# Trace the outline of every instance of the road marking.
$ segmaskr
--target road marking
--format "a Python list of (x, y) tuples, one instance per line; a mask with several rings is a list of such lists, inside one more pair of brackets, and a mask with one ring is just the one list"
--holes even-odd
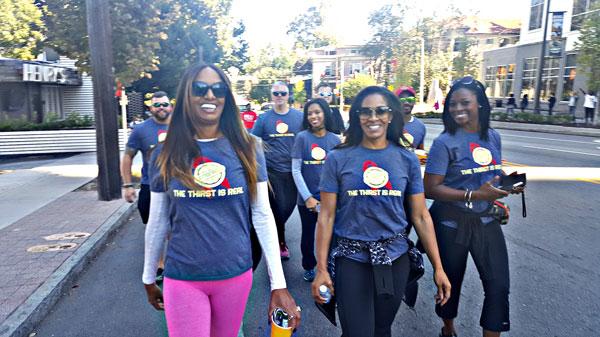
[(561, 152), (568, 153), (581, 154), (583, 155), (596, 156), (600, 157), (600, 154), (596, 154), (581, 152), (569, 150), (564, 150), (551, 148), (547, 148), (535, 146), (532, 146), (522, 145), (522, 147), (535, 149), (539, 149), (544, 150)]
[[(590, 144), (590, 142), (588, 141), (581, 141), (571, 140), (551, 138), (539, 137), (527, 136), (515, 135), (507, 133), (505, 133), (501, 136), (506, 137), (514, 137), (532, 139), (548, 140), (552, 141), (563, 142), (568, 142), (584, 144)], [(600, 142), (599, 140), (594, 140), (594, 142)]]

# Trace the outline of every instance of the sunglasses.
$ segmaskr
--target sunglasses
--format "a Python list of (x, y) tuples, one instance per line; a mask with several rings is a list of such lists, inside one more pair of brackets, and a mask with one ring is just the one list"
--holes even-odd
[(163, 103), (155, 102), (157, 103), (153, 103), (152, 106), (156, 108), (163, 107), (167, 108), (166, 107), (170, 106), (170, 103), (168, 102), (161, 102)]
[(272, 94), (277, 97), (282, 96), (283, 96), (283, 97), (288, 95), (288, 92), (284, 91), (272, 91)]
[(375, 117), (378, 118), (384, 117), (384, 116), (392, 111), (392, 109), (386, 106), (380, 106), (375, 108), (365, 107), (361, 107), (361, 108), (357, 110), (360, 119), (367, 119), (374, 115), (375, 113)]
[(329, 97), (333, 95), (331, 92), (322, 92), (318, 94), (322, 97)]
[(471, 76), (465, 76), (465, 77), (458, 79), (452, 82), (452, 84), (453, 86), (457, 84), (467, 85), (471, 85), (473, 84), (478, 87), (484, 91), (485, 91), (485, 89), (482, 83), (478, 81), (474, 78)]
[(219, 98), (223, 98), (227, 95), (228, 88), (224, 82), (218, 82), (211, 85), (201, 81), (194, 81), (192, 84), (192, 95), (194, 96), (203, 97), (207, 95), (209, 88), (215, 97)]
[(416, 98), (414, 97), (403, 97), (398, 100), (402, 103), (414, 103), (416, 102)]

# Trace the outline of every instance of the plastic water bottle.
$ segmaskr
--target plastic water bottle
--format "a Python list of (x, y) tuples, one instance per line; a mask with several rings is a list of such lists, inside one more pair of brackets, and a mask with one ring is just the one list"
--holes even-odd
[(332, 296), (331, 295), (329, 288), (325, 285), (321, 285), (319, 288), (319, 293), (321, 297), (325, 299), (325, 303), (329, 303), (329, 300), (330, 302)]

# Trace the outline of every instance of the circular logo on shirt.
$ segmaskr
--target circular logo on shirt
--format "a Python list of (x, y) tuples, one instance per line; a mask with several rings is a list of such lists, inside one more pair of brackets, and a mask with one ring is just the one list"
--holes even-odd
[(372, 188), (382, 188), (387, 184), (389, 180), (389, 176), (388, 172), (381, 168), (372, 166), (366, 169), (363, 173), (363, 180), (365, 184)]
[(483, 166), (488, 165), (492, 162), (492, 156), (491, 152), (487, 149), (482, 147), (477, 147), (473, 149), (472, 154), (474, 161), (478, 164)]
[(403, 135), (410, 144), (408, 145), (412, 145), (414, 142), (414, 138), (410, 133), (406, 132), (404, 132)]
[(326, 151), (321, 148), (317, 146), (311, 150), (311, 156), (316, 160), (323, 160), (326, 156)]
[(194, 176), (196, 183), (203, 187), (208, 188), (213, 188), (218, 186), (222, 184), (226, 176), (226, 168), (225, 166), (215, 162), (209, 162), (198, 165), (194, 171)]
[(158, 142), (162, 142), (166, 140), (167, 132), (159, 132), (158, 137)]
[(281, 122), (276, 125), (276, 131), (281, 134), (286, 133), (288, 131), (289, 127), (286, 123)]

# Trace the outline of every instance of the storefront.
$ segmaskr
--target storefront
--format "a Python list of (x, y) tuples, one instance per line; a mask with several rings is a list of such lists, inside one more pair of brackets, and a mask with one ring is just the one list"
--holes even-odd
[(81, 75), (75, 68), (56, 63), (37, 61), (26, 61), (14, 59), (0, 58), (0, 120), (9, 119), (22, 119), (34, 122), (41, 122), (52, 113), (59, 118), (63, 118), (74, 110), (71, 102), (81, 102), (81, 98), (84, 97), (85, 104), (77, 104), (77, 113), (86, 114), (93, 113), (93, 101), (88, 101), (92, 97), (92, 88), (90, 79)]

